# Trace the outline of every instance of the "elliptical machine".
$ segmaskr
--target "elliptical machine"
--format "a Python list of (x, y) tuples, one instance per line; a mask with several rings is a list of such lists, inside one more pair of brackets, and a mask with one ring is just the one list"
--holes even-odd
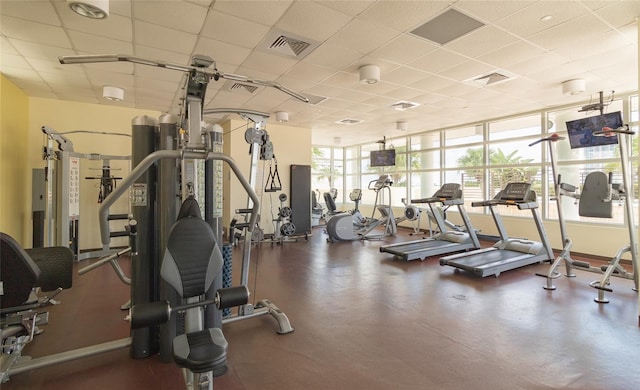
[[(389, 176), (385, 174), (370, 182), (367, 188), (376, 192), (376, 196), (372, 214), (370, 218), (363, 218), (361, 227), (354, 225), (354, 215), (349, 212), (345, 212), (334, 215), (327, 223), (328, 242), (345, 241), (350, 241), (364, 239), (379, 239), (391, 235), (395, 235), (397, 232), (396, 220), (391, 207), (391, 186), (393, 183)], [(380, 194), (386, 187), (388, 194), (388, 203), (383, 205), (379, 204)], [(371, 234), (373, 230), (382, 225), (386, 227), (382, 234)], [(381, 214), (380, 218), (374, 218), (376, 211)], [(356, 202), (356, 211), (358, 204)]]

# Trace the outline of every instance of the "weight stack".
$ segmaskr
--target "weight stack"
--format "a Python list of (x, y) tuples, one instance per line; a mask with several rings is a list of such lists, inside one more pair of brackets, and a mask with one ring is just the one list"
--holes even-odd
[[(223, 264), (222, 276), (223, 278), (223, 288), (227, 288), (232, 286), (232, 253), (233, 245), (227, 243), (222, 246)], [(231, 308), (225, 308), (222, 313), (223, 317), (227, 317), (231, 315)]]

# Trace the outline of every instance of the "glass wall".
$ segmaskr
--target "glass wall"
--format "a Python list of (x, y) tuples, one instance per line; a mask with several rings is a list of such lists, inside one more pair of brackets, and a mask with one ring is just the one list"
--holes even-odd
[[(575, 146), (576, 135), (568, 133), (567, 122), (600, 115), (599, 111), (579, 112), (580, 107), (564, 107), (558, 109), (503, 118), (452, 128), (426, 132), (388, 141), (386, 147), (396, 149), (396, 166), (371, 167), (370, 152), (382, 148), (379, 142), (343, 148), (314, 146), (313, 185), (317, 188), (344, 188), (343, 200), (349, 202), (348, 194), (354, 187), (363, 189), (363, 204), (373, 205), (376, 193), (367, 187), (382, 174), (389, 174), (394, 182), (392, 188), (392, 205), (402, 207), (402, 199), (410, 200), (431, 197), (444, 183), (453, 182), (462, 184), (467, 210), (471, 213), (487, 213), (484, 209), (470, 207), (471, 202), (492, 198), (508, 183), (523, 181), (531, 183), (544, 217), (550, 219), (557, 219), (557, 208), (555, 203), (548, 142), (533, 143), (554, 133), (565, 138), (552, 144), (562, 181), (576, 186), (579, 192), (587, 174), (593, 171), (611, 172), (613, 183), (622, 183), (620, 149), (617, 144)], [(638, 131), (640, 101), (636, 95), (620, 97), (606, 104), (605, 113), (621, 112), (623, 122)], [(621, 224), (624, 220), (624, 210), (619, 200), (613, 202), (614, 210), (612, 219), (599, 219), (578, 215), (578, 199), (563, 201), (563, 210), (567, 220), (589, 223)], [(637, 210), (638, 178), (638, 137), (631, 137), (628, 153), (633, 166), (629, 174), (633, 187), (633, 204)], [(530, 211), (510, 207), (500, 211), (505, 215), (530, 217)], [(378, 200), (385, 203), (388, 199)], [(594, 142), (586, 139), (582, 142)]]

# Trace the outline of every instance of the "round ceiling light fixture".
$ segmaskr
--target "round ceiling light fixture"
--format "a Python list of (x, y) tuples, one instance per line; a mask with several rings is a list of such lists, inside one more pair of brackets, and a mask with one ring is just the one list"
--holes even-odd
[(380, 81), (380, 68), (376, 65), (362, 65), (359, 69), (360, 82), (366, 84), (374, 84)]
[(72, 11), (82, 16), (93, 19), (106, 19), (109, 15), (109, 0), (65, 0)]
[(586, 83), (584, 79), (572, 79), (574, 80), (569, 80), (562, 82), (562, 90), (563, 94), (573, 95), (577, 95), (585, 92), (586, 88)]
[(117, 101), (122, 101), (124, 98), (124, 91), (122, 88), (111, 86), (104, 86), (103, 89), (103, 97), (108, 100)]

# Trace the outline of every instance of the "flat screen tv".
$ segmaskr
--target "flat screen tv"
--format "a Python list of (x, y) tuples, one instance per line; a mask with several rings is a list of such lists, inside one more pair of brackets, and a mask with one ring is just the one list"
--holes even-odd
[(619, 111), (596, 116), (565, 122), (567, 129), (571, 149), (615, 144), (619, 141), (616, 133), (611, 136), (594, 136), (592, 132), (602, 130), (603, 127), (608, 127), (615, 129), (623, 126), (621, 112)]
[(396, 155), (395, 153), (395, 149), (388, 149), (384, 150), (370, 151), (370, 166), (372, 167), (391, 166), (395, 166), (395, 159)]

